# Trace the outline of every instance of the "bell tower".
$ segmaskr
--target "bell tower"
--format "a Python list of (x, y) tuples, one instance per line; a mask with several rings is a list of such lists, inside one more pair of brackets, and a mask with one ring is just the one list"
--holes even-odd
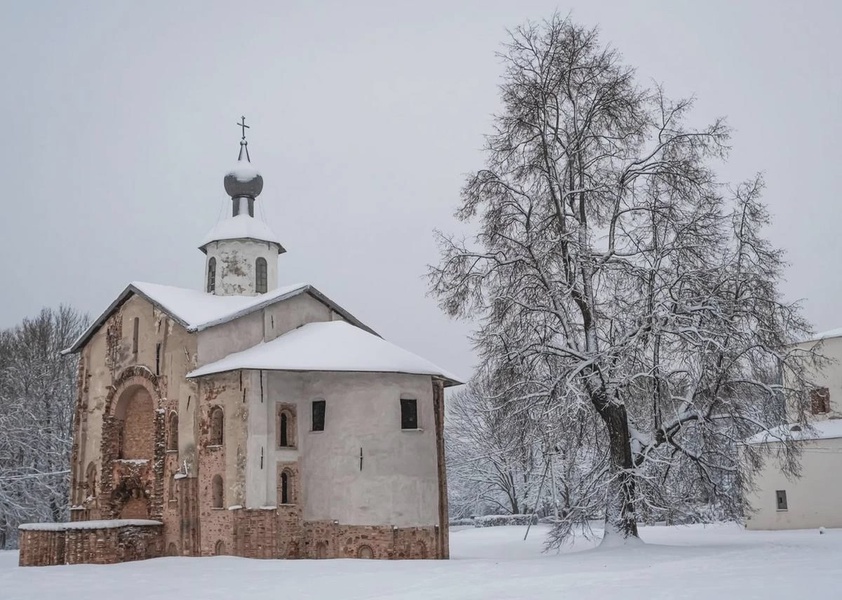
[(239, 155), (235, 166), (227, 172), (224, 178), (224, 188), (232, 201), (232, 216), (218, 222), (206, 236), (199, 248), (206, 254), (205, 271), (205, 291), (215, 295), (240, 295), (253, 296), (277, 289), (277, 258), (285, 250), (267, 224), (255, 218), (255, 203), (263, 188), (263, 179), (257, 168), (251, 163), (245, 132), (248, 127), (243, 116), (238, 126), (242, 128)]

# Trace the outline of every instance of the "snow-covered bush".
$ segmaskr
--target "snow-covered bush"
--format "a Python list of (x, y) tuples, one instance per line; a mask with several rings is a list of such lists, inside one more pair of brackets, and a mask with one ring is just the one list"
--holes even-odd
[(537, 524), (538, 520), (537, 516), (532, 514), (513, 514), (509, 515), (489, 515), (475, 518), (475, 527), (491, 527), (517, 525), (533, 525)]

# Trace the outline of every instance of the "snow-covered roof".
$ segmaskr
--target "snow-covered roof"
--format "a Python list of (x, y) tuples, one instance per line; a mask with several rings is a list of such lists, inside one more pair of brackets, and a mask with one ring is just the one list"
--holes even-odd
[(252, 180), (260, 174), (258, 169), (248, 160), (238, 160), (235, 165), (226, 174), (233, 176), (239, 181), (243, 182)]
[(343, 321), (308, 323), (269, 342), (262, 343), (243, 351), (230, 354), (220, 360), (203, 366), (187, 374), (189, 378), (241, 369), (293, 371), (400, 373), (430, 375), (444, 379), (446, 385), (458, 385), (462, 381), (438, 366), (371, 333)]
[(275, 303), (303, 293), (307, 293), (332, 309), (348, 321), (366, 330), (372, 331), (347, 311), (306, 282), (286, 286), (255, 296), (219, 296), (191, 289), (143, 282), (133, 282), (127, 286), (117, 298), (79, 337), (64, 353), (77, 352), (114, 311), (119, 306), (133, 294), (139, 295), (165, 312), (190, 332), (200, 331), (232, 320)]
[(827, 439), (842, 438), (842, 419), (829, 419), (812, 422), (810, 430), (799, 424), (786, 424), (771, 429), (767, 432), (761, 432), (746, 440), (746, 443), (751, 444), (786, 441), (803, 441)]
[(814, 335), (800, 343), (815, 342), (833, 338), (842, 337), (842, 328), (838, 328), (826, 331)]
[(109, 529), (130, 526), (161, 526), (162, 522), (153, 520), (137, 519), (117, 519), (113, 520), (96, 520), (86, 521), (50, 523), (28, 523), (19, 525), (19, 530), (55, 531), (78, 530), (103, 529)]
[(206, 235), (200, 245), (200, 249), (204, 250), (208, 244), (215, 241), (241, 239), (252, 239), (276, 244), (279, 248), (279, 253), (284, 253), (285, 251), (277, 236), (266, 223), (245, 213), (219, 221)]

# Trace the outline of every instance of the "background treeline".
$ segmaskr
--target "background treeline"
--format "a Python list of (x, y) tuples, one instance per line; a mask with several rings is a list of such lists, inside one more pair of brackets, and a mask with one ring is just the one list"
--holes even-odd
[(87, 324), (87, 318), (75, 309), (65, 306), (54, 309), (44, 309), (35, 317), (26, 319), (16, 327), (0, 331), (0, 549), (16, 547), (18, 525), (23, 522), (67, 520), (69, 495), (69, 462), (72, 439), (72, 426), (75, 397), (77, 355), (62, 356), (60, 351), (71, 345)]

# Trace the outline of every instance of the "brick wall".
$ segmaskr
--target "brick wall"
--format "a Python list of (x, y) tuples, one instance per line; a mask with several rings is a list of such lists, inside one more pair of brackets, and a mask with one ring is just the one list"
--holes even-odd
[(163, 554), (162, 525), (126, 525), (110, 527), (94, 528), (84, 525), (74, 527), (68, 523), (65, 528), (37, 529), (21, 529), (20, 534), (20, 547), (19, 566), (45, 566), (69, 564), (108, 564), (159, 557)]

